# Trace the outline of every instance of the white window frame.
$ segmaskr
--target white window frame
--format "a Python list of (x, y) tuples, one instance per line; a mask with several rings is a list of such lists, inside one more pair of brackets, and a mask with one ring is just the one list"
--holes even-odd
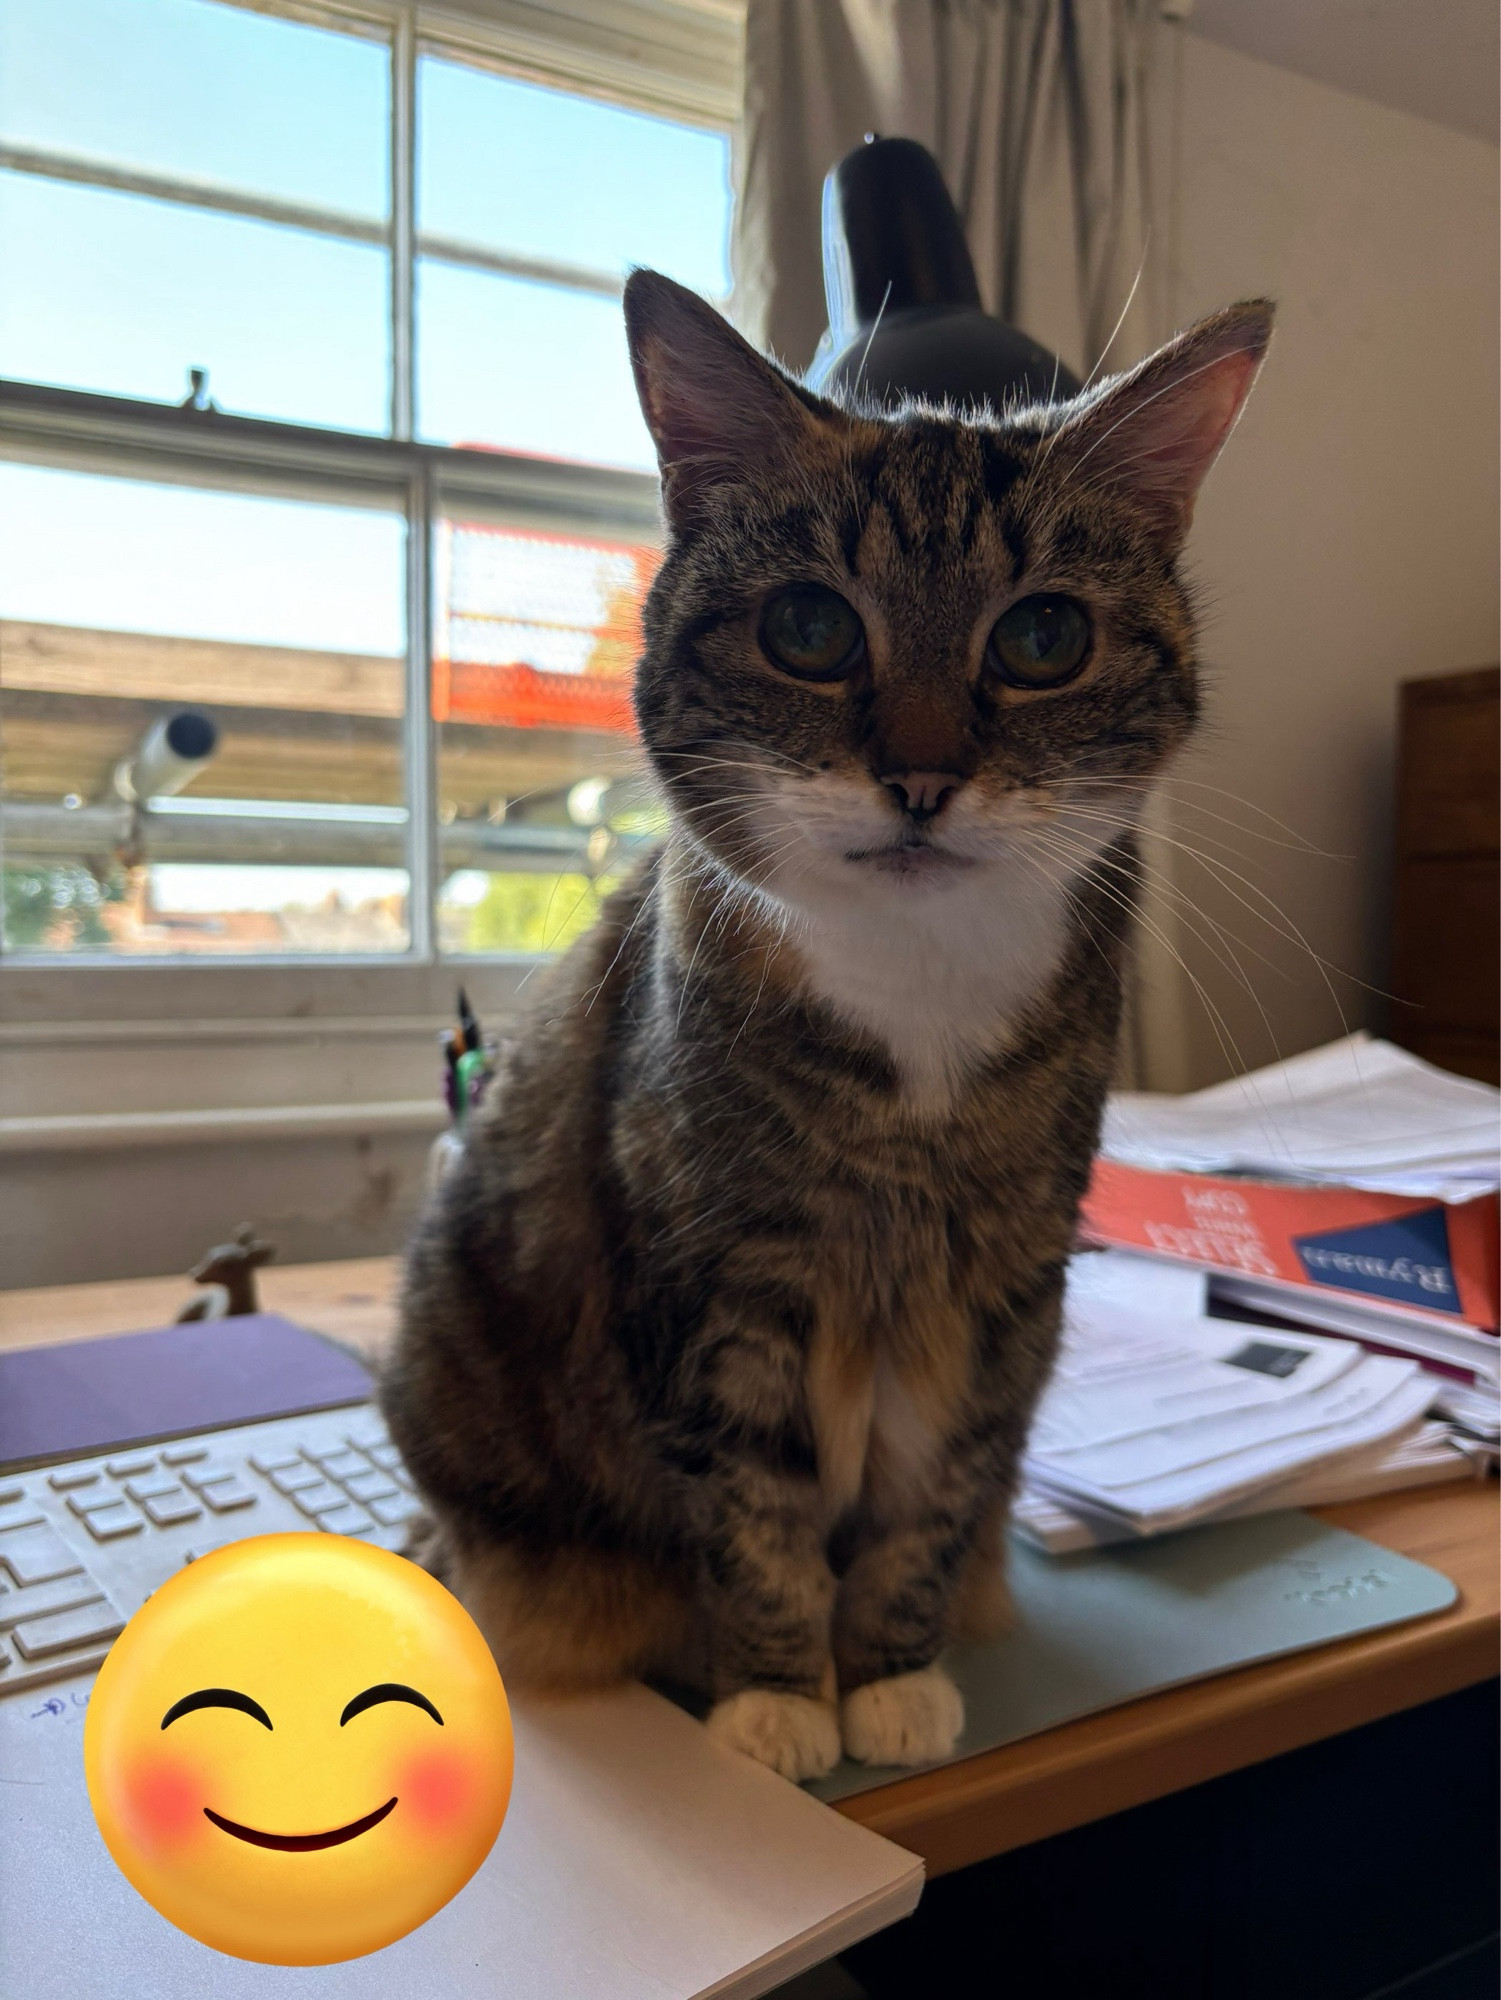
[(742, 0), (452, 0), (444, 7), (389, 0), (233, 0), (256, 11), (373, 37), (390, 47), (390, 215), (383, 223), (171, 176), (118, 169), (75, 157), (0, 145), (0, 167), (245, 216), (386, 248), (390, 258), (390, 435), (376, 437), (0, 380), (0, 459), (324, 500), (394, 500), (408, 521), (406, 763), (410, 942), (407, 952), (376, 957), (299, 955), (117, 957), (109, 954), (0, 952), (0, 1021), (121, 1018), (382, 1014), (412, 1019), (437, 1006), (459, 968), (502, 1004), (535, 960), (522, 954), (442, 961), (435, 932), (440, 859), (431, 681), (430, 573), (434, 523), (440, 508), (465, 505), (516, 522), (649, 540), (659, 535), (656, 479), (646, 475), (425, 444), (414, 437), (415, 271), (418, 256), (619, 297), (619, 278), (415, 231), (416, 62), (425, 53), (726, 131), (738, 117)]

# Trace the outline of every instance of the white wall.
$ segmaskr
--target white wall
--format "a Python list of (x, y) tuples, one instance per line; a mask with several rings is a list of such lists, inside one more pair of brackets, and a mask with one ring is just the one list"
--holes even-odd
[[(1171, 831), (1188, 841), (1210, 834), (1240, 851), (1220, 856), (1270, 895), (1326, 960), (1379, 987), (1385, 974), (1395, 690), (1399, 681), (1493, 662), (1497, 655), (1497, 148), (1316, 83), (1185, 34), (1179, 78), (1173, 304), (1177, 324), (1238, 297), (1267, 292), (1279, 300), (1278, 336), (1247, 413), (1201, 499), (1190, 552), (1206, 601), (1204, 654), (1210, 687), (1209, 728), (1182, 773), (1229, 796), (1183, 788)], [(1236, 947), (1257, 996), (1254, 1001), (1179, 925), (1173, 936), (1226, 1019), (1227, 1045), (1160, 947), (1146, 947), (1151, 995), (1142, 1034), (1147, 1081), (1160, 1088), (1187, 1088), (1229, 1073), (1235, 1048), (1249, 1064), (1313, 1045), (1341, 1032), (1339, 1010), (1310, 955), (1289, 947), (1178, 854), (1179, 887), (1277, 969)], [(1334, 981), (1351, 1024), (1380, 1025), (1382, 1000), (1348, 979)], [(1293, 828), (1329, 859), (1216, 824), (1208, 810), (1286, 840), (1256, 809)]]

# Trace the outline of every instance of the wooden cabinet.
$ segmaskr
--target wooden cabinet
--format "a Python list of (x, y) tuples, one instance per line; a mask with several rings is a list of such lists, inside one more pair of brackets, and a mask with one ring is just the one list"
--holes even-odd
[(1400, 702), (1391, 991), (1391, 1039), (1446, 1069), (1501, 1083), (1498, 1019), (1501, 1012), (1501, 674), (1491, 668), (1402, 684)]

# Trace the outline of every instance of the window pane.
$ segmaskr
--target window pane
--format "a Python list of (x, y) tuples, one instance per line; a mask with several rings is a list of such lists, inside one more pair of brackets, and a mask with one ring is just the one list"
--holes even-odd
[(417, 214), (424, 232), (621, 276), (633, 264), (650, 265), (711, 296), (728, 293), (729, 147), (727, 135), (679, 124), (425, 56), (419, 65)]
[(5, 945), (12, 950), (248, 954), (391, 952), (407, 947), (403, 764), (405, 523), (398, 511), (300, 502), (0, 463), (0, 815)]
[(238, 413), (375, 432), (386, 429), (388, 409), (387, 253), (378, 249), (201, 210), (27, 176), (0, 173), (0, 375), (158, 401), (181, 401), (191, 366), (209, 370), (209, 393), (221, 408)]
[(619, 304), (592, 294), (423, 261), (418, 270), (418, 408), (420, 433), (437, 442), (499, 446), (519, 453), (654, 471), (655, 455), (639, 413)]
[(381, 42), (330, 32), (200, 0), (0, 0), (0, 134), (10, 143), (262, 193), (375, 218), (388, 214), (389, 51)]
[(660, 823), (643, 782), (630, 705), (631, 679), (641, 640), (641, 605), (660, 556), (648, 546), (445, 518), (437, 524), (434, 575), (434, 715), (439, 728), (439, 785), (444, 879), (439, 902), (439, 941), (449, 953), (558, 950), (592, 920), (601, 894)]

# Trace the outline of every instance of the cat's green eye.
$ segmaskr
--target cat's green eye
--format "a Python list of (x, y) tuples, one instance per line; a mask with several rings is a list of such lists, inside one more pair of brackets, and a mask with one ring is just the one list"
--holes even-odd
[(1035, 594), (1012, 605), (994, 625), (988, 645), (988, 660), (1003, 681), (1020, 688), (1052, 688), (1072, 679), (1081, 669), (1089, 653), (1091, 632), (1088, 618), (1082, 608), (1070, 598)]
[(856, 664), (864, 648), (864, 630), (858, 615), (843, 597), (822, 585), (795, 584), (777, 592), (766, 602), (758, 634), (764, 651), (781, 669), (804, 680), (831, 682), (845, 678)]

